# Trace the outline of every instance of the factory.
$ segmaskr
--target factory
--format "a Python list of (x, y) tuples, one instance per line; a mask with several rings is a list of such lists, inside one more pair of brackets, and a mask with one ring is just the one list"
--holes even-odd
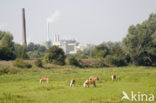
[(60, 40), (60, 39), (59, 35), (56, 35), (55, 33), (53, 42), (51, 41), (47, 41), (49, 42), (43, 43), (48, 47), (49, 47), (53, 45), (57, 46), (63, 49), (66, 54), (74, 54), (78, 51), (81, 50), (81, 51), (88, 47), (87, 45), (82, 45), (75, 40)]
[[(53, 18), (48, 18), (47, 23), (47, 41), (42, 44), (44, 45), (48, 48), (55, 45), (56, 46), (57, 46), (63, 49), (66, 54), (74, 54), (78, 52), (76, 51), (83, 51), (84, 49), (89, 47), (91, 45), (83, 45), (78, 42), (75, 40), (70, 39), (68, 40), (60, 40), (60, 39), (59, 35), (56, 35), (55, 33), (53, 42), (51, 39), (50, 41), (50, 35), (49, 31), (50, 27), (49, 26), (52, 21), (54, 21)], [(22, 44), (26, 46), (27, 45), (26, 36), (26, 25), (25, 14), (25, 10), (23, 7), (22, 12)]]
[(61, 40), (58, 34), (52, 33), (54, 36), (53, 42), (50, 38), (50, 33), (51, 35), (50, 30), (51, 29), (52, 29), (54, 28), (50, 28), (50, 24), (52, 24), (55, 20), (55, 19), (59, 14), (59, 12), (54, 12), (53, 16), (49, 17), (47, 20), (47, 41), (43, 44), (48, 48), (55, 45), (56, 46), (57, 46), (63, 49), (66, 54), (75, 54), (77, 51), (82, 50), (80, 51), (84, 50), (84, 48), (88, 47), (85, 45), (80, 45), (77, 41), (72, 39), (66, 40)]
[(55, 45), (63, 49), (66, 54), (76, 53), (76, 52), (75, 48), (79, 45), (79, 43), (75, 41), (77, 40), (61, 40), (59, 39), (59, 35), (54, 34), (56, 35), (54, 37), (54, 43), (53, 41), (52, 45)]

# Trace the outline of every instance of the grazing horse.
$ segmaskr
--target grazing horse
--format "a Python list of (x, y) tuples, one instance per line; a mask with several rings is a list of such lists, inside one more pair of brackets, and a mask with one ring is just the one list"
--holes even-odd
[(70, 85), (70, 87), (74, 86), (75, 82), (75, 80), (71, 80)]
[(90, 83), (91, 85), (92, 83), (95, 88), (96, 86), (95, 80), (86, 80), (84, 83), (84, 87), (89, 87)]
[(97, 76), (90, 76), (89, 80), (99, 80), (99, 77)]
[(112, 81), (116, 80), (116, 75), (112, 75)]
[(40, 80), (41, 85), (43, 81), (46, 81), (48, 83), (49, 82), (48, 77), (42, 77)]

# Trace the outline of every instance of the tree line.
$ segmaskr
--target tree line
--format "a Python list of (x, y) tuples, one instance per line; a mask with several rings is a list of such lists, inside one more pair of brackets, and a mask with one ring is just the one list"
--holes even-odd
[[(123, 66), (131, 64), (137, 65), (150, 66), (156, 66), (156, 14), (151, 14), (148, 19), (144, 21), (140, 24), (134, 25), (129, 26), (128, 31), (128, 33), (124, 39), (120, 42), (104, 42), (94, 47), (89, 48), (88, 50), (84, 50), (83, 52), (78, 52), (73, 58), (77, 59), (81, 62), (79, 63), (86, 65), (88, 61), (88, 65), (89, 67), (92, 62), (94, 64), (90, 66)], [(90, 58), (90, 62), (89, 60), (85, 60), (79, 59), (80, 57), (84, 59), (86, 58)]]
[(40, 58), (44, 61), (50, 63), (52, 63), (60, 65), (64, 65), (66, 64), (73, 65), (81, 67), (93, 67), (114, 66), (125, 66), (131, 64), (137, 65), (152, 66), (156, 66), (156, 14), (151, 14), (148, 19), (144, 21), (140, 24), (134, 25), (129, 26), (128, 31), (128, 33), (124, 39), (120, 42), (104, 42), (98, 45), (87, 48), (82, 51), (79, 51), (75, 54), (65, 54), (63, 50), (57, 46), (53, 46), (47, 49), (45, 46), (37, 44), (31, 43), (28, 44), (28, 46), (23, 46), (14, 42), (13, 43), (13, 38), (12, 34), (8, 32), (0, 31), (0, 60), (13, 60), (17, 58), (29, 59), (33, 59)]
[(13, 60), (17, 58), (28, 59), (33, 59), (43, 57), (46, 50), (46, 47), (38, 44), (30, 43), (29, 42), (28, 46), (24, 46), (17, 43), (13, 42), (13, 37), (11, 33), (3, 31), (0, 31), (0, 60)]

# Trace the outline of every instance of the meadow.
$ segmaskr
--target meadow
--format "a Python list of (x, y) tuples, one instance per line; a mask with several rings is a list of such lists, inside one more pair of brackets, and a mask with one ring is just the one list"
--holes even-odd
[[(131, 66), (121, 67), (89, 68), (80, 68), (69, 66), (55, 66), (44, 69), (35, 67), (34, 67), (30, 69), (23, 69), (19, 72), (15, 74), (8, 74), (0, 75), (0, 103), (130, 103), (132, 102), (127, 100), (121, 101), (122, 96), (123, 96), (122, 92), (125, 91), (129, 96), (132, 90), (136, 93), (140, 92), (141, 93), (151, 94), (152, 93), (156, 98), (156, 68), (154, 67), (141, 67)], [(83, 85), (84, 81), (88, 79), (91, 75), (96, 75), (100, 77), (100, 81), (96, 81), (97, 87), (90, 86), (89, 88), (84, 88)], [(39, 78), (46, 76), (49, 78), (49, 84), (45, 83), (41, 84), (39, 82)], [(76, 81), (75, 87), (71, 87), (69, 86), (70, 82), (71, 79), (75, 79)], [(117, 80), (113, 82), (111, 78), (112, 73), (117, 75)], [(145, 102), (140, 102), (143, 103), (147, 103)], [(134, 102), (137, 103), (139, 102)]]

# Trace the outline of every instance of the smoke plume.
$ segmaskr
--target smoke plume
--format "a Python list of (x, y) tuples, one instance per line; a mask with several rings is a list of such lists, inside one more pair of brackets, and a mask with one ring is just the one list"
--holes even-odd
[(56, 17), (57, 19), (60, 15), (60, 12), (58, 10), (54, 11), (54, 12), (51, 16), (47, 18), (47, 22), (50, 23), (52, 23), (56, 21)]

